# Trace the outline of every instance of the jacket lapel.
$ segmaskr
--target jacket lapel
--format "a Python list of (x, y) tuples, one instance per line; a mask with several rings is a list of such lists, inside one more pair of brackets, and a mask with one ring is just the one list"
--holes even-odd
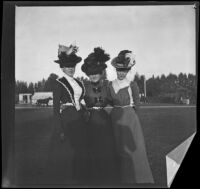
[(74, 91), (70, 84), (65, 77), (64, 77), (57, 79), (58, 83), (59, 81), (67, 91), (68, 92), (72, 102), (75, 104), (74, 95)]

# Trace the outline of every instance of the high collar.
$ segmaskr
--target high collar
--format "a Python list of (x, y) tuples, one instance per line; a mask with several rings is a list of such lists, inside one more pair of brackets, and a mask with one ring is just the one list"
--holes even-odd
[(90, 81), (90, 82), (93, 87), (97, 87), (102, 85), (103, 84), (103, 80), (99, 80), (99, 81), (95, 83)]
[(116, 79), (112, 82), (112, 85), (114, 89), (115, 93), (117, 93), (120, 89), (125, 88), (130, 86), (130, 81), (126, 78), (122, 80)]
[(128, 86), (130, 84), (130, 80), (129, 80), (126, 78), (125, 78), (122, 80), (116, 79), (116, 82), (121, 86)]
[(64, 73), (63, 76), (65, 78), (68, 80), (73, 81), (74, 79), (75, 78), (71, 77)]

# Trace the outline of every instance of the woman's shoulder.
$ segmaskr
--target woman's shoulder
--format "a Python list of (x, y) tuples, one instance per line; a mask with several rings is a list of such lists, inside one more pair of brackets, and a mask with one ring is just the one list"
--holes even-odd
[(61, 77), (56, 79), (55, 79), (52, 84), (53, 84), (52, 87), (53, 85), (53, 90), (54, 92), (60, 90), (62, 87), (62, 83), (61, 85), (62, 78)]
[(112, 85), (114, 81), (115, 80), (109, 81), (111, 80), (107, 80), (107, 85), (109, 88), (113, 86)]
[(130, 86), (134, 88), (137, 88), (138, 86), (137, 82), (133, 80), (132, 82), (131, 80)]
[(106, 90), (110, 90), (112, 87), (112, 81), (106, 80), (104, 84), (102, 85), (106, 88), (108, 89)]
[(60, 86), (63, 82), (64, 84), (66, 79), (63, 77), (57, 77), (59, 78), (55, 79), (53, 84), (56, 85)]
[(58, 77), (58, 78), (54, 80), (54, 83), (55, 85), (61, 83), (63, 81), (64, 77)]
[(82, 83), (87, 90), (90, 86), (90, 82), (87, 80), (83, 80)]
[(132, 81), (130, 84), (130, 86), (134, 94), (138, 94), (139, 93), (139, 89), (138, 85), (136, 81)]
[(107, 80), (103, 80), (102, 82), (102, 86), (105, 87), (109, 87), (111, 81)]

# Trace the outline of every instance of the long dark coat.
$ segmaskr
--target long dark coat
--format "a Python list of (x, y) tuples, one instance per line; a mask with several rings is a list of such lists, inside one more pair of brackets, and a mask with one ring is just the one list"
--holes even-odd
[[(52, 134), (51, 144), (49, 151), (49, 172), (51, 179), (49, 180), (55, 184), (81, 184), (85, 182), (87, 177), (87, 163), (86, 130), (86, 126), (83, 120), (83, 108), (79, 111), (76, 110), (75, 106), (70, 106), (61, 111), (60, 107), (61, 104), (70, 103), (74, 104), (74, 93), (73, 89), (65, 77), (63, 77), (56, 80), (55, 83), (53, 93), (53, 102), (54, 124), (54, 130)], [(85, 90), (83, 84), (79, 80), (75, 79), (76, 81), (82, 89), (82, 94), (80, 100), (84, 98)], [(60, 138), (60, 132), (64, 132), (65, 138), (63, 142)]]
[[(118, 182), (119, 174), (119, 167), (118, 169), (119, 163), (117, 157), (115, 145), (114, 134), (112, 127), (111, 120), (109, 115), (104, 109), (109, 103), (109, 93), (108, 95), (109, 90), (107, 81), (102, 81), (98, 84), (94, 86), (91, 82), (85, 84), (86, 93), (84, 98), (87, 107), (90, 113), (90, 117), (87, 123), (88, 127), (88, 138), (89, 164), (88, 169), (90, 177), (90, 183), (99, 184), (114, 184)], [(94, 108), (99, 107), (99, 110)]]

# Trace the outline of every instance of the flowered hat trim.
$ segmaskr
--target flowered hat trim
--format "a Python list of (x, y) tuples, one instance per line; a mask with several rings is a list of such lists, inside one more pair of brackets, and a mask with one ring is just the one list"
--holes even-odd
[(57, 63), (62, 67), (74, 67), (77, 63), (81, 62), (82, 58), (76, 55), (76, 54), (78, 51), (78, 47), (75, 45), (71, 44), (69, 47), (62, 45), (59, 44), (58, 53), (58, 60), (53, 61)]

